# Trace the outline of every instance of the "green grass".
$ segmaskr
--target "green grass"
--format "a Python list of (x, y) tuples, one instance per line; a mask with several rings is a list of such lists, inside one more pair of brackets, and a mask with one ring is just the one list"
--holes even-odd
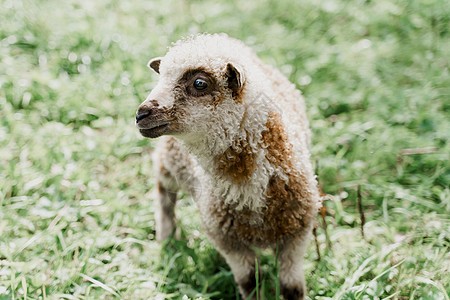
[[(238, 292), (229, 268), (204, 236), (193, 201), (185, 195), (177, 209), (182, 238), (158, 245), (154, 239), (151, 155), (153, 142), (142, 138), (134, 127), (134, 111), (157, 81), (157, 76), (144, 66), (150, 58), (164, 54), (168, 45), (182, 36), (199, 32), (226, 32), (252, 46), (266, 62), (275, 65), (304, 91), (314, 136), (313, 157), (317, 158), (319, 178), (324, 191), (335, 197), (325, 202), (328, 212), (326, 218), (331, 247), (327, 247), (323, 225), (317, 229), (321, 260), (311, 242), (304, 262), (309, 299), (449, 299), (450, 287), (450, 188), (449, 147), (450, 123), (450, 5), (444, 0), (312, 1), (231, 1), (216, 3), (200, 1), (60, 1), (2, 0), (0, 7), (0, 258), (0, 299), (238, 299)], [(262, 275), (262, 293), (268, 300), (275, 297), (277, 272), (274, 254), (260, 252)], [(366, 218), (365, 239), (361, 238), (356, 189), (361, 184), (362, 202)], [(436, 147), (435, 153), (400, 156), (402, 149)]]

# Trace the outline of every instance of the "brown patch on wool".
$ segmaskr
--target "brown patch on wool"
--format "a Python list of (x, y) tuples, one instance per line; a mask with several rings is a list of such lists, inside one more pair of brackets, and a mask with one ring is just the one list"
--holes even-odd
[(288, 144), (288, 139), (281, 122), (280, 114), (272, 113), (269, 117), (267, 124), (267, 131), (263, 132), (263, 139), (267, 159), (274, 165), (282, 168), (286, 178), (275, 175), (269, 180), (266, 195), (266, 206), (262, 208), (260, 212), (256, 212), (246, 207), (238, 210), (236, 204), (227, 205), (219, 201), (215, 202), (212, 208), (212, 214), (218, 219), (223, 237), (222, 247), (226, 249), (236, 249), (245, 245), (252, 245), (263, 247), (290, 240), (292, 238), (303, 234), (312, 220), (313, 199), (307, 189), (308, 181), (304, 174), (294, 168), (294, 164), (292, 152), (292, 145)]
[[(181, 118), (185, 117), (188, 114), (189, 106), (204, 107), (216, 107), (223, 102), (225, 98), (219, 88), (214, 77), (208, 73), (201, 71), (196, 71), (192, 70), (186, 72), (173, 88), (172, 93), (175, 101), (173, 107)], [(203, 91), (197, 91), (193, 86), (196, 79), (203, 79), (209, 83), (208, 88)], [(189, 131), (192, 128), (188, 128)]]
[(285, 242), (296, 236), (301, 235), (305, 230), (311, 219), (306, 217), (307, 213), (311, 208), (310, 202), (301, 203), (299, 198), (300, 194), (295, 181), (291, 180), (287, 182), (278, 177), (273, 177), (269, 183), (269, 189), (267, 193), (267, 204), (258, 214), (246, 207), (238, 210), (236, 205), (226, 205), (218, 201), (212, 207), (212, 214), (217, 218), (223, 239), (222, 247), (226, 249), (238, 249), (244, 245), (253, 245), (259, 247), (265, 247), (270, 245), (274, 245), (278, 242)]
[(231, 147), (227, 149), (224, 153), (220, 155), (215, 158), (215, 162), (218, 170), (222, 171), (222, 174), (230, 178), (235, 183), (240, 184), (248, 180), (251, 176), (253, 172), (256, 167), (255, 161), (256, 155), (253, 153), (251, 148), (247, 141), (243, 140), (244, 141), (240, 141), (237, 147)]
[(263, 140), (266, 147), (266, 158), (275, 166), (281, 167), (287, 176), (287, 180), (276, 175), (271, 178), (269, 182), (266, 194), (267, 198), (267, 218), (266, 222), (270, 223), (276, 234), (284, 236), (294, 235), (306, 227), (312, 221), (309, 213), (313, 207), (312, 196), (307, 189), (308, 185), (308, 180), (301, 170), (296, 170), (294, 164), (294, 158), (292, 146), (288, 141), (288, 137), (286, 133), (279, 113), (273, 112), (269, 116), (267, 123), (266, 122), (267, 131), (263, 132)]
[[(212, 93), (217, 89), (217, 85), (214, 76), (201, 67), (197, 69), (191, 69), (186, 71), (178, 82), (178, 84), (182, 86), (186, 92), (190, 97), (201, 97)], [(207, 87), (203, 90), (197, 90), (194, 86), (194, 82), (198, 79), (204, 80), (207, 84)]]
[(280, 166), (284, 171), (288, 172), (292, 167), (292, 145), (288, 141), (287, 135), (282, 124), (281, 117), (279, 113), (271, 112), (267, 121), (266, 125), (267, 131), (262, 132), (263, 141), (267, 151), (266, 156), (270, 163), (276, 166)]

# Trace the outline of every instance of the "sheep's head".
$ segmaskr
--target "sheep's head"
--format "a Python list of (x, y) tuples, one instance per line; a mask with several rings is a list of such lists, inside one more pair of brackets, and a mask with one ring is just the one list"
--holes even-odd
[(171, 135), (188, 139), (194, 139), (217, 132), (223, 132), (217, 135), (227, 136), (238, 127), (245, 110), (241, 102), (245, 87), (244, 69), (237, 61), (228, 55), (224, 55), (223, 50), (214, 40), (223, 37), (201, 37), (176, 44), (165, 56), (152, 59), (147, 65), (159, 75), (159, 81), (147, 98), (139, 107), (136, 114), (136, 126), (144, 137), (154, 138), (164, 135)]

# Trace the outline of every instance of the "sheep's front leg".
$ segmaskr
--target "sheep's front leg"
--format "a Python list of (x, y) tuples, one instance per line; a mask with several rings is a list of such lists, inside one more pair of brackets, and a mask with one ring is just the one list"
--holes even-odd
[(159, 243), (169, 238), (175, 228), (175, 212), (174, 212), (176, 200), (177, 193), (169, 190), (164, 187), (159, 181), (157, 184), (157, 204), (155, 213), (156, 229), (156, 238)]
[(249, 296), (254, 292), (251, 299), (256, 299), (256, 290), (255, 292), (256, 284), (255, 261), (256, 255), (252, 250), (246, 249), (241, 250), (243, 251), (232, 251), (226, 252), (220, 251), (225, 258), (233, 273), (235, 280), (239, 287), (240, 292), (244, 299), (248, 299)]
[(280, 290), (285, 300), (294, 300), (304, 299), (304, 295), (306, 292), (305, 281), (303, 269), (303, 259), (306, 248), (306, 237), (299, 239), (295, 239), (287, 242), (280, 246), (278, 260), (279, 258), (280, 274)]

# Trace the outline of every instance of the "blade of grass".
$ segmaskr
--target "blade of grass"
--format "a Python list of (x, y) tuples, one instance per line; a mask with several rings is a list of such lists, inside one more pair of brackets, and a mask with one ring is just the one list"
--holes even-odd
[(438, 289), (444, 296), (446, 300), (449, 300), (449, 297), (444, 287), (438, 282), (436, 282), (428, 278), (421, 276), (417, 276), (415, 279), (416, 282), (423, 283), (429, 285), (431, 285)]
[(373, 266), (369, 267), (372, 261), (383, 258), (397, 248), (401, 246), (401, 244), (397, 243), (388, 247), (383, 251), (381, 253), (377, 253), (371, 256), (364, 260), (360, 266), (354, 271), (352, 276), (347, 278), (339, 291), (335, 295), (332, 299), (340, 299), (346, 292), (350, 288), (365, 274), (370, 271)]
[(89, 281), (95, 285), (96, 285), (114, 295), (118, 297), (119, 297), (119, 294), (105, 284), (85, 274), (81, 273), (80, 272), (80, 276), (84, 278), (85, 280)]
[(23, 276), (21, 280), (23, 292), (24, 292), (24, 300), (27, 300), (27, 294), (28, 290), (26, 280), (27, 279)]
[(398, 263), (382, 272), (375, 277), (369, 282), (368, 283), (363, 285), (363, 286), (359, 292), (359, 296), (362, 296), (362, 294), (370, 284), (370, 283), (375, 281), (377, 280), (385, 274), (390, 271), (396, 268), (405, 262), (405, 258)]
[(279, 246), (277, 242), (276, 251), (275, 263), (276, 275), (275, 289), (276, 293), (276, 300), (279, 300), (280, 298), (280, 290), (279, 273), (279, 267), (278, 263), (279, 259)]
[(259, 295), (260, 297), (259, 292), (259, 267), (258, 260), (259, 259), (255, 258), (255, 270), (256, 286), (256, 296), (257, 300), (259, 300)]
[(42, 286), (42, 290), (43, 300), (47, 300), (46, 289), (44, 283)]

